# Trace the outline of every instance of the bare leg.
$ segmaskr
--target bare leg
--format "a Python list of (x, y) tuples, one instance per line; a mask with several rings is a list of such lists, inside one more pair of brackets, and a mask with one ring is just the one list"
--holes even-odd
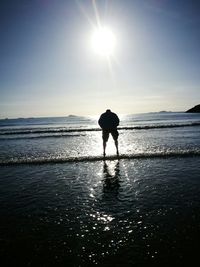
[(106, 141), (103, 141), (103, 155), (105, 158), (106, 152), (105, 154), (106, 146)]
[(118, 144), (118, 140), (115, 140), (116, 151), (117, 155), (119, 155)]

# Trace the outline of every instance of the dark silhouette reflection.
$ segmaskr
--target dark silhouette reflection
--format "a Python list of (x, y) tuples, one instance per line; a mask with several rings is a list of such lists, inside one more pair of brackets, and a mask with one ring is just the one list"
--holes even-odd
[(107, 161), (104, 161), (103, 170), (103, 177), (104, 175), (103, 184), (103, 191), (104, 193), (111, 192), (118, 194), (118, 190), (120, 186), (119, 180), (120, 178), (120, 170), (119, 161), (117, 161), (114, 165), (110, 165), (105, 162)]

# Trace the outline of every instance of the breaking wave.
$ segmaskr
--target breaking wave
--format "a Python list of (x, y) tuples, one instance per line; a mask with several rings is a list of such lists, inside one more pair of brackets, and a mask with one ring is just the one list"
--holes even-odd
[[(5, 129), (1, 129), (0, 134), (1, 135), (15, 135), (24, 134), (22, 135), (31, 134), (44, 134), (49, 133), (47, 134), (54, 133), (58, 133), (56, 134), (63, 133), (69, 133), (82, 132), (86, 132), (101, 131), (101, 129), (99, 128), (51, 128), (38, 128), (36, 129), (30, 128), (28, 129), (17, 129), (13, 130)], [(189, 127), (200, 126), (200, 122), (190, 122), (192, 123), (175, 124), (171, 124), (143, 125), (134, 126), (118, 127), (118, 130), (142, 130), (155, 129), (170, 128), (185, 127)]]
[(8, 135), (0, 136), (0, 140), (16, 140), (33, 139), (50, 138), (64, 138), (62, 137), (66, 138), (70, 138), (75, 137), (85, 136), (85, 134), (58, 134), (54, 133), (56, 134), (41, 135), (29, 136), (31, 135), (23, 136), (19, 135), (18, 137), (18, 135), (6, 136)]
[(122, 154), (118, 156), (114, 155), (112, 155), (104, 157), (100, 155), (96, 156), (83, 156), (77, 157), (55, 158), (41, 158), (29, 159), (31, 158), (23, 159), (16, 159), (4, 160), (0, 160), (0, 166), (5, 166), (20, 165), (24, 164), (29, 165), (41, 165), (46, 164), (67, 163), (88, 162), (93, 162), (97, 161), (108, 160), (112, 161), (113, 160), (120, 160), (124, 159), (128, 160), (135, 159), (146, 159), (161, 158), (165, 159), (167, 158), (171, 158), (176, 157), (174, 158), (192, 157), (196, 157), (200, 156), (200, 152), (199, 150), (197, 151), (187, 151), (163, 152), (149, 153), (127, 154)]

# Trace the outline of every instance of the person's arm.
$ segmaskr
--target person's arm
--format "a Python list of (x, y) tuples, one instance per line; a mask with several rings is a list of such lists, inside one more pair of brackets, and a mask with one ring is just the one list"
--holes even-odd
[(120, 121), (118, 115), (117, 118), (117, 124), (118, 122), (117, 127), (119, 125)]
[(115, 114), (116, 116), (116, 126), (118, 126), (120, 121), (118, 116)]
[(101, 115), (98, 121), (99, 126), (102, 128), (102, 117)]

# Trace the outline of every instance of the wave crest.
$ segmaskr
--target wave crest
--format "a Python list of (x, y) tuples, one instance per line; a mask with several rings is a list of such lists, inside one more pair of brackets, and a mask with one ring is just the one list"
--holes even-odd
[(47, 164), (66, 163), (87, 162), (92, 162), (106, 160), (120, 160), (125, 159), (129, 160), (134, 159), (144, 159), (163, 158), (161, 159), (170, 158), (174, 158), (172, 157), (178, 158), (200, 156), (200, 151), (182, 151), (178, 152), (174, 151), (176, 152), (165, 152), (149, 153), (127, 154), (122, 154), (118, 156), (116, 155), (112, 155), (104, 157), (99, 155), (100, 156), (89, 156), (77, 157), (55, 158), (47, 158), (25, 159), (18, 159), (4, 160), (0, 161), (0, 166), (5, 166), (20, 165), (24, 164), (29, 165), (40, 165)]
[[(69, 133), (82, 132), (86, 132), (101, 131), (101, 129), (99, 128), (52, 128), (39, 129), (41, 128), (37, 129), (21, 129), (15, 130), (1, 129), (0, 131), (0, 135), (17, 135), (36, 134), (44, 134), (48, 133), (48, 134), (52, 133), (56, 134), (63, 133)], [(189, 127), (200, 126), (200, 122), (190, 122), (192, 123), (176, 124), (169, 124), (149, 125), (129, 126), (131, 127), (127, 126), (118, 127), (118, 129), (119, 131), (124, 130), (142, 130), (157, 129), (168, 128), (185, 127)]]

